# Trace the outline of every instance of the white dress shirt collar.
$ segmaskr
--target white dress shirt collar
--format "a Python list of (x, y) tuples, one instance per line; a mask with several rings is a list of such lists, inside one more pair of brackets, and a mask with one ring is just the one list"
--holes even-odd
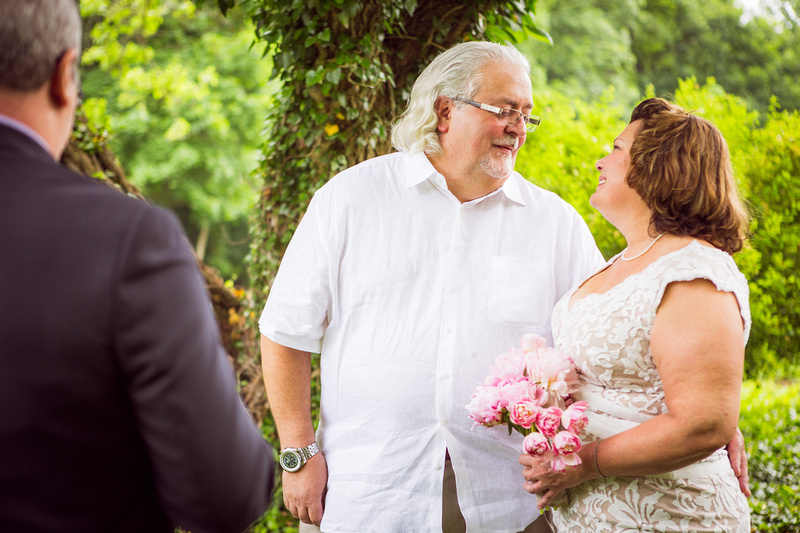
[[(423, 151), (417, 153), (409, 154), (406, 163), (408, 170), (404, 177), (406, 187), (411, 187), (419, 184), (427, 180), (431, 180), (434, 184), (441, 189), (447, 189), (446, 181), (444, 177), (437, 171)], [(471, 202), (479, 202), (500, 192), (504, 193), (508, 199), (525, 207), (526, 203), (520, 190), (520, 184), (518, 180), (525, 180), (516, 171), (512, 171), (511, 175), (507, 178), (501, 187), (482, 197), (474, 200)]]

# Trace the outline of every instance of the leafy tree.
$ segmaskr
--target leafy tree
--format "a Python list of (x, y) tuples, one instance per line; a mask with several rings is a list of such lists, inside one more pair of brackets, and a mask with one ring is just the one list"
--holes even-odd
[(631, 25), (632, 45), (636, 57), (640, 89), (653, 83), (657, 94), (671, 93), (677, 88), (676, 79), (695, 76), (699, 79), (713, 77), (730, 92), (746, 99), (753, 109), (767, 111), (772, 96), (776, 94), (784, 107), (795, 109), (800, 108), (800, 89), (794, 81), (800, 73), (800, 32), (797, 25), (797, 17), (792, 20), (790, 2), (782, 3), (783, 10), (770, 17), (756, 16), (743, 23), (743, 11), (731, 0), (643, 0), (636, 21)]
[(797, 304), (797, 295), (800, 291), (800, 200), (800, 111), (780, 111), (774, 106), (762, 127), (753, 131), (752, 144), (746, 148), (747, 152), (746, 162), (741, 165), (747, 176), (754, 221), (752, 226), (755, 267), (749, 273), (752, 308), (754, 319), (748, 365), (752, 375), (762, 376), (797, 377), (800, 360), (800, 310)]
[(746, 16), (734, 0), (590, 0), (584, 3), (573, 0), (543, 0), (538, 6), (541, 25), (555, 37), (553, 47), (533, 40), (520, 43), (520, 48), (534, 61), (534, 89), (554, 88), (571, 96), (584, 99), (599, 98), (608, 87), (614, 86), (618, 100), (630, 103), (651, 84), (658, 95), (675, 94), (679, 79), (695, 76), (699, 79), (713, 77), (731, 93), (746, 99), (750, 107), (763, 113), (767, 112), (771, 97), (775, 94), (784, 108), (793, 109), (800, 107), (800, 88), (795, 82), (800, 72), (800, 24), (798, 0), (780, 2), (765, 12)]
[(740, 425), (748, 450), (750, 478), (752, 495), (749, 499), (752, 531), (776, 533), (792, 533), (800, 530), (800, 382), (791, 383), (767, 382), (745, 382), (743, 386)]
[(247, 250), (247, 222), (258, 192), (250, 175), (258, 160), (258, 136), (275, 87), (267, 83), (271, 67), (255, 50), (248, 52), (252, 41), (252, 29), (242, 14), (225, 18), (214, 8), (199, 9), (189, 0), (83, 0), (80, 7), (86, 22), (87, 45), (83, 57), (83, 85), (88, 98), (84, 107), (91, 123), (114, 131), (112, 145), (136, 184), (150, 200), (171, 209), (180, 216), (201, 257), (222, 270), (226, 276), (246, 276), (242, 263)]
[(636, 73), (636, 57), (633, 53), (629, 25), (638, 15), (638, 6), (634, 0), (623, 1), (597, 0), (589, 2), (574, 0), (543, 0), (537, 7), (541, 24), (553, 38), (553, 45), (533, 39), (523, 40), (517, 47), (531, 59), (534, 73), (534, 96), (540, 91), (552, 89), (572, 97), (590, 100), (601, 97), (609, 87), (614, 87), (617, 99), (623, 102), (632, 102), (639, 94)]

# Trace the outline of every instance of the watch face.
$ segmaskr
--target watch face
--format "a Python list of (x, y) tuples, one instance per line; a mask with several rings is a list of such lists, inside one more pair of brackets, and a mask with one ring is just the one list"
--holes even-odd
[(302, 466), (301, 457), (296, 451), (292, 450), (284, 450), (280, 455), (280, 463), (283, 469), (289, 472), (293, 472), (298, 470)]

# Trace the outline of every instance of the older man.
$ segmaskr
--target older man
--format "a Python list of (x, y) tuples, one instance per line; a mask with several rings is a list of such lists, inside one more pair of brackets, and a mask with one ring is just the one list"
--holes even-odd
[(81, 42), (80, 18), (74, 0), (0, 0), (0, 306), (0, 496), (0, 531), (7, 533), (46, 531), (64, 533), (112, 532), (171, 533), (178, 524), (194, 533), (242, 531), (266, 510), (273, 482), (272, 453), (239, 400), (233, 373), (219, 342), (215, 321), (193, 256), (173, 216), (127, 197), (92, 179), (72, 172), (57, 163), (70, 137), (79, 90), (76, 66)]
[[(483, 380), (497, 353), (516, 345), (525, 332), (550, 337), (550, 313), (555, 300), (603, 262), (587, 227), (575, 210), (555, 195), (532, 184), (513, 171), (516, 155), (540, 120), (533, 115), (528, 61), (513, 48), (485, 42), (462, 43), (435, 58), (415, 83), (408, 108), (392, 133), (399, 152), (364, 162), (337, 175), (316, 194), (287, 251), (261, 319), (263, 368), (269, 397), (287, 460), (301, 467), (283, 475), (285, 504), (302, 522), (320, 524), (323, 531), (379, 532), (480, 531), (515, 532), (527, 529), (539, 515), (521, 481), (518, 458), (522, 440), (501, 429), (472, 428), (465, 409), (474, 386)], [(321, 419), (315, 441), (309, 398), (310, 352), (321, 353)]]

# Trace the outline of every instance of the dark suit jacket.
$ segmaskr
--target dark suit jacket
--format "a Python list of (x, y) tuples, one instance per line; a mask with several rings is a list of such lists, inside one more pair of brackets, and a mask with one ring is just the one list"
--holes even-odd
[(107, 186), (58, 165), (35, 141), (16, 131), (0, 125), (0, 532), (171, 532), (176, 524), (194, 532), (240, 532), (266, 510), (273, 482), (273, 454), (252, 423), (237, 394), (233, 372), (220, 344), (212, 310), (193, 256), (174, 218), (164, 211), (126, 197)]

